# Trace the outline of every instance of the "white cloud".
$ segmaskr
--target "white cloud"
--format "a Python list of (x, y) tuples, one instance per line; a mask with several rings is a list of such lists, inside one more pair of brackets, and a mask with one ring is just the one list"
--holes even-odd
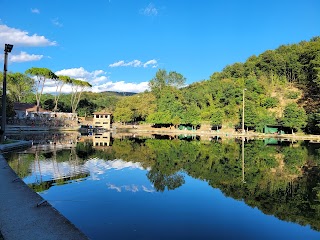
[(140, 10), (140, 13), (146, 16), (157, 16), (158, 14), (158, 9), (151, 3), (145, 8)]
[(153, 68), (157, 67), (157, 61), (155, 59), (151, 59), (153, 60), (150, 60), (143, 64), (143, 67), (148, 67), (148, 65), (152, 65), (152, 69)]
[(120, 61), (119, 61), (115, 63), (109, 65), (109, 67), (118, 67), (125, 66), (140, 67), (142, 66), (142, 62), (139, 60), (134, 60), (126, 63), (126, 62), (122, 60)]
[(93, 73), (94, 77), (98, 76), (102, 74), (104, 74), (106, 73), (102, 70), (97, 70), (93, 71)]
[(142, 186), (142, 190), (146, 192), (150, 192), (150, 193), (155, 191), (155, 190), (151, 188), (152, 189), (149, 189), (143, 185)]
[(138, 192), (142, 190), (142, 191), (150, 193), (155, 192), (155, 190), (153, 188), (149, 189), (143, 185), (141, 187), (137, 185), (134, 184), (128, 185), (117, 186), (114, 184), (107, 183), (108, 189), (115, 190), (118, 192), (122, 192), (122, 190), (128, 191), (131, 192)]
[(79, 79), (89, 81), (89, 79), (92, 79), (100, 75), (106, 73), (102, 70), (96, 70), (92, 72), (89, 72), (82, 67), (78, 68), (64, 69), (56, 72), (55, 74), (58, 75), (65, 75), (70, 77)]
[(138, 60), (134, 60), (132, 61), (128, 63), (127, 62), (127, 66), (140, 67), (142, 64), (142, 62)]
[(114, 189), (118, 192), (121, 192), (121, 187), (117, 187), (116, 185), (112, 184), (107, 184), (108, 188), (110, 189)]
[(23, 31), (19, 29), (13, 28), (6, 26), (8, 25), (0, 25), (0, 45), (5, 45), (3, 44), (7, 43), (20, 46), (36, 47), (41, 46), (54, 46), (58, 44), (54, 41), (51, 41), (44, 37), (45, 36), (40, 36), (36, 34), (30, 35), (27, 31)]
[(37, 61), (42, 59), (43, 57), (43, 55), (28, 54), (28, 53), (21, 51), (20, 54), (16, 55), (9, 55), (10, 61), (11, 62), (24, 62)]
[(125, 62), (122, 60), (120, 61), (119, 61), (115, 63), (109, 65), (109, 67), (117, 67), (124, 66)]
[(32, 14), (33, 13), (40, 14), (40, 13), (39, 9), (35, 8), (33, 9), (31, 9)]
[(120, 81), (116, 82), (109, 81), (105, 83), (97, 86), (93, 86), (92, 91), (95, 92), (111, 91), (124, 92), (137, 92), (135, 93), (143, 92), (149, 88), (148, 83), (149, 82), (133, 83), (125, 83), (124, 81)]
[[(76, 173), (87, 173), (89, 176), (89, 172), (84, 166), (78, 165), (73, 165), (68, 162), (54, 162), (54, 164), (52, 164), (52, 160), (49, 160), (45, 161), (41, 161), (41, 164), (35, 168), (36, 167), (32, 166), (33, 171), (33, 175), (39, 176), (40, 175), (45, 179), (60, 179), (67, 176), (73, 176), (75, 172)], [(59, 169), (58, 171), (56, 170)]]
[(123, 61), (125, 60), (121, 60), (117, 62), (110, 64), (109, 67), (128, 67), (126, 66), (135, 67), (145, 67), (152, 66), (152, 68), (157, 67), (157, 60), (156, 62), (155, 58), (144, 63), (139, 60), (135, 60), (128, 62)]
[[(148, 82), (134, 83), (127, 83), (124, 81), (118, 81), (114, 82), (110, 80), (110, 78), (105, 71), (101, 70), (97, 70), (90, 72), (86, 70), (82, 67), (78, 68), (65, 69), (55, 72), (56, 75), (65, 75), (76, 79), (88, 81), (92, 86), (91, 91), (94, 92), (115, 91), (120, 92), (134, 92), (136, 93), (143, 92), (148, 89), (149, 89)], [(44, 89), (44, 92), (47, 93), (55, 92), (55, 88), (49, 85), (50, 81), (49, 80)], [(65, 86), (62, 91), (65, 93), (71, 92), (71, 87)]]
[(63, 24), (59, 22), (59, 20), (60, 19), (56, 18), (51, 20), (52, 24), (58, 27), (63, 27)]

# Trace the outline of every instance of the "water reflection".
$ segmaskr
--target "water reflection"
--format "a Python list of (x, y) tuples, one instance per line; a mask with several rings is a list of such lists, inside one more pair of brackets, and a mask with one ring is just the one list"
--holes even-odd
[[(267, 215), (272, 215), (282, 220), (297, 223), (303, 226), (310, 225), (313, 230), (320, 231), (320, 171), (319, 167), (320, 159), (320, 145), (306, 142), (288, 143), (269, 141), (258, 141), (212, 138), (206, 141), (200, 141), (200, 137), (194, 136), (165, 136), (155, 135), (136, 138), (131, 135), (111, 135), (107, 133), (102, 135), (92, 136), (81, 136), (77, 138), (78, 142), (68, 149), (53, 149), (49, 151), (33, 148), (24, 152), (11, 155), (9, 163), (14, 170), (34, 189), (39, 192), (46, 191), (53, 186), (87, 180), (99, 182), (103, 181), (104, 185), (108, 190), (118, 194), (126, 192), (137, 193), (166, 193), (186, 187), (190, 178), (204, 181), (213, 189), (220, 189), (225, 196), (244, 201), (247, 205), (258, 209)], [(149, 184), (142, 180), (136, 181), (135, 174), (140, 176), (141, 172), (147, 177)], [(199, 204), (207, 200), (202, 199)]]

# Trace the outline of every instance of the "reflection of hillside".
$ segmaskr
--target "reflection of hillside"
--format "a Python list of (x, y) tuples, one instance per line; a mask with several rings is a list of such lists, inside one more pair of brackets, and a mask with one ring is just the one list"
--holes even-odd
[[(176, 138), (154, 139), (160, 137), (138, 139), (131, 136), (113, 138), (111, 147), (94, 147), (92, 140), (78, 142), (76, 148), (48, 153), (38, 153), (38, 156), (32, 155), (34, 159), (39, 160), (43, 183), (48, 185), (59, 184), (51, 181), (55, 178), (45, 178), (45, 169), (41, 165), (45, 166), (43, 159), (54, 159), (55, 163), (61, 163), (72, 166), (70, 168), (82, 167), (83, 171), (75, 171), (75, 176), (81, 177), (81, 173), (89, 172), (91, 179), (98, 179), (100, 174), (110, 169), (120, 169), (124, 167), (140, 168), (149, 170), (147, 175), (155, 190), (160, 191), (170, 190), (178, 188), (185, 183), (184, 177), (186, 173), (192, 177), (206, 181), (212, 188), (218, 188), (226, 195), (238, 200), (243, 200), (247, 205), (258, 208), (266, 214), (274, 215), (280, 219), (294, 222), (304, 225), (310, 225), (315, 229), (320, 230), (320, 171), (319, 167), (320, 151), (320, 146), (309, 146), (303, 143), (297, 144), (293, 147), (285, 144), (268, 146), (262, 141), (250, 141), (244, 143), (244, 154), (242, 159), (242, 141), (222, 141), (218, 139), (209, 141), (200, 141), (195, 138), (180, 140)], [(8, 163), (21, 176), (30, 176), (30, 168), (37, 168), (38, 164), (33, 164), (30, 157), (26, 154), (15, 158)], [(72, 176), (65, 173), (60, 176)], [(59, 165), (60, 171), (63, 165)]]
[[(243, 199), (248, 205), (258, 207), (263, 213), (274, 215), (281, 219), (299, 223), (303, 225), (310, 224), (313, 228), (320, 230), (320, 210), (318, 202), (320, 197), (319, 178), (320, 171), (316, 162), (309, 158), (306, 146), (295, 147), (285, 146), (266, 146), (263, 141), (254, 141), (246, 142), (244, 146), (245, 174), (243, 168), (240, 142), (229, 141), (225, 143), (204, 141), (180, 141), (176, 139), (170, 140), (142, 139), (115, 139), (113, 146), (113, 155), (127, 161), (139, 162), (144, 166), (151, 167), (148, 177), (158, 191), (166, 189), (173, 189), (182, 185), (185, 181), (179, 177), (179, 172), (183, 171), (193, 177), (207, 181), (212, 187), (221, 189), (227, 195), (239, 200)], [(311, 168), (305, 167), (311, 164), (315, 165)], [(245, 184), (243, 181), (245, 176)]]

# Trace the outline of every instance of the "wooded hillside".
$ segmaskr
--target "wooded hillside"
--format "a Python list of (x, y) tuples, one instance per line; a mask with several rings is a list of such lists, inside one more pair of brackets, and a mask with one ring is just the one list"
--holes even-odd
[[(134, 95), (117, 93), (93, 93), (85, 90), (79, 100), (76, 110), (79, 116), (89, 116), (95, 111), (106, 109), (113, 112), (115, 121), (126, 122), (138, 121), (161, 125), (169, 125), (177, 127), (181, 125), (197, 128), (204, 124), (210, 124), (215, 127), (232, 128), (240, 126), (242, 118), (243, 94), (245, 101), (245, 128), (262, 132), (265, 125), (280, 125), (290, 128), (294, 131), (303, 131), (309, 133), (320, 133), (320, 97), (319, 93), (320, 87), (320, 37), (315, 37), (308, 41), (303, 41), (297, 44), (283, 45), (274, 50), (268, 50), (257, 56), (251, 56), (243, 63), (236, 63), (227, 66), (220, 72), (213, 73), (208, 80), (198, 82), (185, 86), (185, 79), (183, 75), (174, 71), (168, 72), (164, 69), (160, 69), (149, 83), (150, 91)], [(30, 86), (34, 81), (25, 74), (17, 73), (9, 73), (8, 82), (8, 101), (35, 102), (35, 86)], [(75, 108), (70, 105), (70, 94), (61, 94), (57, 107), (58, 111), (70, 111)], [(49, 110), (55, 108), (56, 96), (49, 94), (43, 94), (40, 106)]]

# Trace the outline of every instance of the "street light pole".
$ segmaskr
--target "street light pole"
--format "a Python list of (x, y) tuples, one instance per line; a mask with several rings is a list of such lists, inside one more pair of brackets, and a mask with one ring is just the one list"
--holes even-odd
[(13, 45), (9, 44), (5, 44), (4, 55), (4, 65), (3, 80), (2, 99), (2, 112), (1, 131), (1, 143), (3, 143), (5, 139), (6, 117), (6, 90), (7, 82), (6, 84), (7, 67), (7, 63), (8, 53), (10, 53), (13, 47)]
[(248, 89), (243, 89), (243, 93), (242, 108), (242, 134), (246, 133), (245, 132), (244, 127), (244, 121), (245, 117), (244, 119), (245, 110), (244, 112), (245, 104), (245, 91)]

